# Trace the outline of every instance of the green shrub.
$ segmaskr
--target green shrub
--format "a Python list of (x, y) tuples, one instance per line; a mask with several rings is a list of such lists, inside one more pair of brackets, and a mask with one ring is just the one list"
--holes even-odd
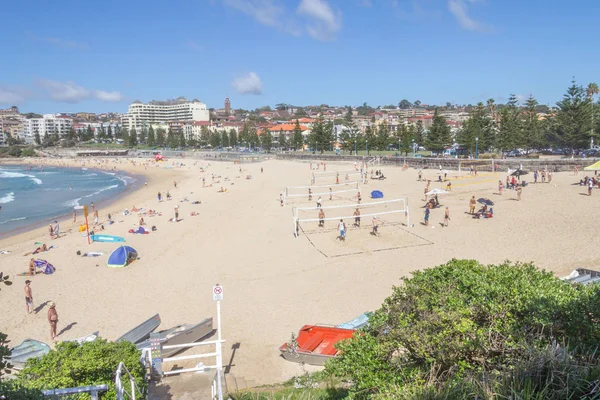
[(23, 387), (20, 383), (14, 380), (0, 380), (0, 398), (5, 398), (8, 400), (43, 400), (44, 398), (40, 390)]
[[(135, 379), (138, 386), (144, 391), (146, 386), (144, 379), (145, 372), (140, 362), (140, 353), (133, 344), (126, 342), (108, 342), (104, 340), (98, 340), (80, 345), (73, 342), (67, 342), (59, 343), (56, 348), (41, 358), (28, 360), (24, 368), (18, 376), (19, 383), (28, 388), (43, 389), (64, 388), (81, 386), (105, 384), (109, 385), (109, 391), (103, 395), (103, 399), (116, 399), (114, 380), (114, 373), (120, 362), (124, 363)], [(78, 399), (89, 399), (89, 394), (79, 395)]]
[(572, 345), (567, 350), (575, 358), (583, 357), (599, 344), (600, 289), (599, 285), (575, 286), (554, 277), (551, 273), (539, 270), (533, 264), (519, 264), (483, 265), (473, 260), (452, 260), (447, 264), (414, 273), (412, 279), (405, 278), (403, 285), (393, 288), (393, 293), (374, 314), (369, 325), (352, 339), (338, 345), (343, 354), (326, 364), (328, 373), (351, 383), (353, 392), (367, 396), (402, 390), (431, 390), (433, 383), (454, 389), (453, 384), (474, 376), (505, 376), (532, 353), (557, 342)]
[(26, 148), (21, 151), (21, 157), (36, 157), (37, 155), (34, 149), (32, 148)]

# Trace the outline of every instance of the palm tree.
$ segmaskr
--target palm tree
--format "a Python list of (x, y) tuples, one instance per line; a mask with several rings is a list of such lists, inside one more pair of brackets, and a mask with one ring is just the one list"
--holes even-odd
[(491, 98), (487, 100), (487, 106), (492, 117), (492, 119), (496, 120), (495, 111), (495, 100), (492, 98)]
[(586, 92), (590, 100), (590, 103), (592, 108), (591, 119), (592, 117), (591, 132), (591, 146), (593, 146), (594, 132), (594, 95), (596, 95), (600, 92), (599, 88), (597, 84), (593, 82), (590, 82), (586, 88)]

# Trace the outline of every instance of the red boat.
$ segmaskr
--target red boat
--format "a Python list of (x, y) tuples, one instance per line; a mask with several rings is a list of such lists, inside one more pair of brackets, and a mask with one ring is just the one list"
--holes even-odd
[(297, 349), (291, 349), (288, 343), (283, 344), (279, 349), (283, 358), (289, 361), (314, 365), (325, 365), (326, 361), (336, 356), (339, 351), (334, 347), (339, 341), (351, 338), (356, 330), (350, 329), (345, 329), (333, 327), (316, 325), (305, 325), (300, 330), (296, 339), (297, 345)]

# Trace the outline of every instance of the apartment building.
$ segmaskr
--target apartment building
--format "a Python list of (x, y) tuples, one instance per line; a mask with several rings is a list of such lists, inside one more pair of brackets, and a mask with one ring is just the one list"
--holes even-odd
[(152, 101), (148, 103), (143, 103), (137, 100), (129, 106), (127, 114), (122, 117), (122, 126), (130, 131), (133, 127), (137, 130), (148, 126), (152, 123), (157, 123), (173, 121), (210, 121), (210, 113), (205, 104), (196, 99), (190, 101), (182, 97), (174, 100), (160, 101)]
[(72, 127), (73, 129), (73, 119), (68, 117), (54, 114), (46, 114), (41, 118), (36, 118), (26, 119), (23, 121), (24, 125), (24, 139), (28, 142), (33, 142), (36, 132), (42, 137), (46, 134), (51, 135), (56, 133), (60, 136), (65, 136)]

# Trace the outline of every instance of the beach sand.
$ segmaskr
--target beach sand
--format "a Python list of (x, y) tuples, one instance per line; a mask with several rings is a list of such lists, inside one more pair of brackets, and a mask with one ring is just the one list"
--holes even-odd
[[(590, 197), (581, 195), (586, 189), (572, 184), (580, 179), (569, 173), (555, 173), (552, 183), (527, 186), (519, 203), (513, 190), (506, 190), (502, 196), (496, 195), (498, 178), (504, 180), (504, 173), (454, 179), (452, 193), (440, 196), (440, 202), (451, 209), (450, 227), (442, 228), (443, 208), (432, 210), (429, 227), (422, 226), (424, 182), (417, 182), (417, 170), (381, 166), (388, 179), (363, 185), (363, 202), (369, 201), (367, 194), (376, 189), (384, 192), (386, 199), (408, 196), (413, 227), (399, 228), (382, 225), (380, 238), (369, 234), (370, 219), (363, 219), (363, 230), (349, 230), (345, 244), (335, 241), (336, 232), (316, 234), (312, 237), (327, 257), (303, 235), (294, 239), (291, 207), (279, 206), (279, 195), (286, 185), (309, 185), (310, 179), (309, 163), (270, 160), (259, 164), (236, 165), (230, 162), (212, 162), (204, 174), (198, 169), (208, 161), (181, 160), (187, 166), (170, 169), (117, 164), (118, 168), (134, 174), (146, 174), (148, 186), (128, 194), (105, 209), (97, 203), (102, 222), (110, 211), (117, 222), (101, 233), (124, 236), (128, 244), (138, 250), (140, 259), (122, 269), (106, 268), (106, 259), (116, 244), (87, 242), (76, 229), (79, 223), (63, 222), (60, 229), (67, 234), (56, 240), (49, 240), (46, 227), (0, 240), (0, 249), (12, 251), (0, 256), (1, 269), (15, 284), (1, 289), (0, 329), (16, 344), (28, 337), (48, 342), (47, 304), (36, 314), (26, 315), (23, 295), (24, 277), (15, 275), (26, 270), (29, 258), (22, 254), (36, 249), (35, 241), (59, 246), (38, 256), (56, 265), (56, 274), (35, 276), (31, 285), (36, 307), (47, 301), (55, 301), (60, 319), (58, 329), (61, 341), (77, 338), (99, 330), (102, 337), (113, 340), (157, 312), (161, 314), (163, 330), (182, 323), (195, 323), (207, 317), (216, 317), (216, 308), (210, 292), (215, 283), (223, 284), (222, 332), (225, 342), (223, 359), (228, 371), (252, 384), (276, 383), (312, 369), (281, 359), (277, 348), (304, 324), (339, 324), (378, 307), (404, 275), (457, 258), (476, 259), (485, 263), (499, 263), (505, 260), (532, 262), (563, 277), (576, 267), (600, 268), (600, 257), (588, 249), (597, 231), (597, 215), (600, 210), (600, 190)], [(119, 212), (133, 206), (161, 211), (162, 217), (145, 217), (147, 225), (158, 229), (147, 235), (130, 235), (128, 229), (137, 227), (138, 214), (123, 216)], [(495, 218), (476, 220), (465, 214), (471, 195), (493, 199)], [(76, 250), (105, 252), (101, 258), (84, 258), (76, 255)], [(212, 174), (222, 176), (221, 183), (202, 189), (202, 176), (210, 183)], [(169, 190), (174, 200), (159, 203), (155, 194)], [(180, 223), (169, 222), (176, 204), (180, 205)], [(352, 164), (327, 163), (327, 170), (348, 169)], [(437, 170), (424, 170), (424, 178), (437, 179)], [(228, 190), (225, 194), (216, 192), (221, 185)], [(432, 182), (431, 188), (441, 188), (441, 183)], [(191, 202), (178, 202), (186, 196)], [(189, 203), (198, 199), (202, 204)]]

